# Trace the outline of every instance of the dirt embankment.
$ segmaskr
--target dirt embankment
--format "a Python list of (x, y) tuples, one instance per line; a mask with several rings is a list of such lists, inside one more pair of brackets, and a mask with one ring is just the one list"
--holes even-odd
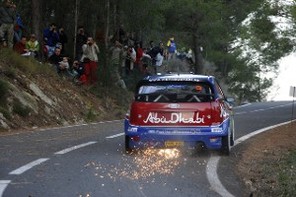
[(264, 197), (269, 196), (296, 196), (296, 142), (296, 122), (287, 124), (258, 135), (250, 139), (242, 145), (237, 156), (236, 169), (237, 174), (245, 184), (253, 196), (260, 196)]

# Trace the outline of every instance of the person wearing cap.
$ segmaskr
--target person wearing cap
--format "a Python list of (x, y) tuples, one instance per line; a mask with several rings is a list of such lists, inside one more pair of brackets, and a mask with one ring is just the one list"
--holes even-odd
[(40, 45), (37, 39), (36, 40), (36, 36), (35, 34), (31, 34), (29, 41), (26, 43), (26, 47), (31, 53), (32, 51), (33, 56), (36, 58), (40, 57), (39, 56)]
[(174, 59), (176, 51), (176, 44), (174, 38), (175, 37), (171, 37), (168, 41), (167, 44), (168, 56), (168, 60), (173, 59)]

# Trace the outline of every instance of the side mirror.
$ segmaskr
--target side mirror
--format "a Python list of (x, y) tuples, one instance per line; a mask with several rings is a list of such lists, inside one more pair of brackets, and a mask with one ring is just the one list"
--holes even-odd
[(227, 97), (226, 100), (227, 103), (233, 107), (234, 105), (235, 107), (235, 99), (232, 97)]

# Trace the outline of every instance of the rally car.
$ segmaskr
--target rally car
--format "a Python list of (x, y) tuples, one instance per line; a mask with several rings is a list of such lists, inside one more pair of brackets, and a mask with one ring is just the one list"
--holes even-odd
[(131, 105), (129, 113), (127, 113), (124, 126), (125, 134), (125, 148), (127, 152), (140, 148), (153, 147), (157, 148), (162, 147), (169, 148), (182, 147), (197, 148), (201, 147), (205, 148), (218, 150), (225, 155), (229, 155), (230, 148), (234, 143), (234, 127), (232, 110), (217, 80), (213, 76), (209, 76), (192, 74), (166, 74), (158, 75), (148, 76), (138, 82), (135, 93), (134, 99)]

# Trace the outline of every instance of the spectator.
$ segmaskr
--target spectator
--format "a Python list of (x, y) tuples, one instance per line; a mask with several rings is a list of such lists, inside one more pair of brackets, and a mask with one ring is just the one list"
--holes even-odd
[(61, 50), (60, 48), (55, 48), (54, 54), (51, 56), (50, 56), (48, 60), (49, 60), (49, 63), (53, 65), (57, 68), (58, 68), (59, 62), (60, 62), (62, 61)]
[(152, 64), (155, 65), (159, 66), (163, 63), (162, 62), (164, 55), (164, 46), (162, 42), (160, 42), (158, 46), (153, 47), (148, 53), (152, 59)]
[[(83, 60), (86, 64), (85, 65), (85, 73), (87, 77), (87, 82), (85, 82), (89, 85), (94, 84), (96, 81), (97, 83), (97, 78), (98, 60), (98, 55), (100, 51), (99, 48), (95, 42), (92, 37), (88, 37), (86, 44), (83, 45), (82, 48), (83, 53), (82, 58), (82, 62)], [(85, 61), (86, 60), (88, 61)]]
[(173, 59), (175, 58), (176, 48), (176, 44), (174, 40), (174, 37), (171, 37), (168, 42), (167, 44), (168, 54), (168, 60)]
[(21, 40), (21, 38), (23, 34), (24, 29), (25, 29), (21, 18), (20, 15), (21, 14), (16, 14), (16, 24), (14, 26), (14, 43), (15, 43)]
[(143, 51), (142, 44), (141, 42), (137, 42), (136, 45), (135, 52), (136, 50), (136, 58), (135, 63), (134, 63), (136, 68), (140, 70), (142, 70), (142, 64), (141, 60), (143, 56)]
[[(0, 22), (1, 26), (0, 27), (0, 35), (1, 41), (2, 41), (4, 46), (9, 46), (7, 47), (13, 48), (13, 43), (14, 29), (14, 25), (16, 20), (16, 16), (15, 9), (16, 11), (16, 6), (12, 1), (8, 0), (4, 0), (3, 3), (3, 4), (0, 8)], [(5, 35), (7, 35), (7, 38), (5, 38)]]
[(127, 54), (128, 46), (124, 46), (122, 52), (122, 56), (120, 66), (121, 64), (120, 69), (120, 75), (124, 78), (126, 77), (127, 73), (127, 67), (126, 69), (127, 65)]
[(63, 61), (58, 62), (57, 67), (57, 73), (60, 74), (64, 74), (68, 76), (70, 76), (71, 75), (69, 71), (69, 64), (68, 59), (67, 57), (63, 57), (62, 60)]
[(112, 69), (111, 73), (112, 75), (112, 79), (114, 79), (115, 83), (119, 84), (120, 86), (125, 87), (125, 83), (124, 82), (121, 78), (121, 63), (123, 55), (123, 51), (122, 46), (119, 41), (115, 41), (114, 47), (111, 48), (112, 56), (111, 54)]
[(136, 53), (135, 49), (131, 46), (129, 46), (127, 50), (125, 65), (126, 70), (126, 74), (130, 74), (131, 70), (132, 72), (134, 68), (134, 63), (136, 60)]
[(78, 29), (78, 34), (76, 36), (76, 55), (75, 53), (76, 59), (82, 59), (82, 53), (83, 55), (82, 47), (87, 41), (87, 36), (86, 34), (83, 26), (80, 26)]
[(154, 47), (154, 41), (151, 40), (149, 43), (149, 48), (147, 50), (149, 51), (153, 49)]
[(38, 58), (39, 56), (40, 45), (37, 39), (36, 38), (35, 34), (31, 34), (29, 41), (26, 44), (26, 48), (31, 52), (33, 57)]
[(123, 50), (122, 51), (122, 46), (119, 41), (115, 41), (114, 47), (113, 47), (110, 49), (112, 54), (111, 55), (111, 61), (114, 66), (118, 68), (122, 58), (122, 54)]
[(76, 59), (73, 63), (72, 68), (72, 74), (74, 81), (77, 85), (85, 84), (87, 82), (86, 78), (87, 80), (85, 73), (84, 65), (80, 62), (77, 60)]
[(59, 29), (59, 42), (61, 43), (62, 47), (61, 54), (65, 54), (65, 45), (68, 41), (68, 38), (65, 32), (64, 33), (64, 29), (65, 28), (61, 27)]
[(48, 28), (44, 29), (43, 33), (43, 37), (46, 49), (47, 54), (46, 55), (48, 59), (52, 54), (53, 54), (55, 50), (55, 46), (59, 41), (59, 35), (57, 31), (55, 23), (52, 23)]
[(141, 70), (142, 68), (141, 72), (145, 75), (149, 74), (148, 67), (150, 64), (151, 66), (151, 57), (152, 56), (148, 55), (147, 51), (148, 52), (147, 48), (143, 48), (143, 54), (141, 60), (142, 67)]
[(23, 56), (29, 56), (29, 52), (28, 54), (29, 50), (26, 48), (26, 44), (27, 40), (25, 36), (22, 36), (20, 41), (16, 43), (13, 47), (13, 50), (22, 55)]

